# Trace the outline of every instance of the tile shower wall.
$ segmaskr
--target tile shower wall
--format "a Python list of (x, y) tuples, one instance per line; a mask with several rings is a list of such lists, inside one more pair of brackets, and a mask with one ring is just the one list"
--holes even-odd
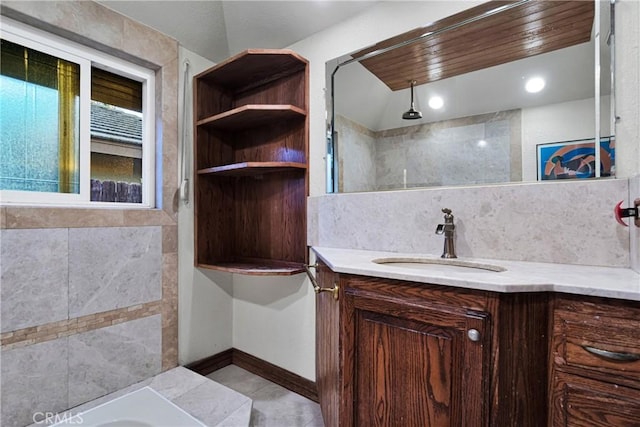
[(308, 236), (310, 245), (343, 248), (420, 253), (440, 255), (443, 249), (443, 237), (435, 235), (435, 228), (443, 219), (442, 208), (452, 208), (456, 225), (456, 247), (458, 256), (496, 259), (591, 265), (629, 267), (629, 229), (618, 225), (613, 217), (612, 209), (618, 201), (628, 197), (628, 179), (604, 180), (587, 182), (563, 182), (406, 190), (402, 191), (329, 195), (309, 198)]
[(339, 183), (341, 192), (351, 192), (451, 185), (491, 183), (517, 181), (521, 180), (521, 110), (513, 110), (386, 130), (373, 131), (342, 116), (336, 116), (336, 127), (338, 135)]
[(376, 181), (376, 133), (361, 125), (342, 116), (338, 115), (335, 119), (338, 162), (338, 183), (340, 192), (352, 192), (373, 191), (377, 190)]
[(2, 19), (8, 17), (150, 68), (156, 72), (156, 123), (158, 147), (163, 157), (156, 160), (162, 169), (157, 184), (157, 209), (109, 209), (0, 206), (1, 331), (1, 425), (5, 427), (22, 426), (33, 423), (33, 412), (60, 411), (177, 366), (177, 136), (177, 116), (178, 46), (176, 41), (94, 2), (86, 1), (44, 2), (2, 1)]
[[(162, 330), (159, 310), (139, 311), (141, 307), (159, 302), (162, 297), (162, 226), (139, 227), (22, 229), (0, 229), (0, 265), (3, 361), (1, 369), (2, 426), (20, 426), (31, 423), (34, 412), (60, 411), (111, 392), (159, 373), (162, 367)], [(136, 317), (107, 315), (124, 309)]]

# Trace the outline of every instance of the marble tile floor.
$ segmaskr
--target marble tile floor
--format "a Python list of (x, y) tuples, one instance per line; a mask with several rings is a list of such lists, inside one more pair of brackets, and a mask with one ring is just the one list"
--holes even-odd
[(206, 376), (217, 382), (248, 397), (253, 400), (250, 426), (255, 427), (324, 427), (323, 421), (319, 405), (308, 399), (234, 365), (229, 365)]
[[(177, 367), (155, 376), (71, 409), (58, 415), (57, 420), (65, 420), (72, 416), (91, 409), (146, 386), (150, 387), (180, 408), (210, 427), (246, 427), (250, 425), (252, 401), (247, 396), (214, 381), (210, 381), (204, 377), (183, 367)], [(28, 427), (42, 427), (52, 424), (48, 422), (40, 421)], [(113, 425), (109, 422), (101, 425)], [(180, 427), (178, 426), (162, 426), (166, 427)]]

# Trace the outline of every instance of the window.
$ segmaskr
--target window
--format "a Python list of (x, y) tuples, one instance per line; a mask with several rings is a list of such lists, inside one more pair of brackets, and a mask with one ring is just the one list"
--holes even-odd
[(3, 19), (0, 66), (0, 202), (45, 205), (85, 205), (153, 207), (155, 182), (153, 108), (154, 75), (152, 71), (8, 20)]

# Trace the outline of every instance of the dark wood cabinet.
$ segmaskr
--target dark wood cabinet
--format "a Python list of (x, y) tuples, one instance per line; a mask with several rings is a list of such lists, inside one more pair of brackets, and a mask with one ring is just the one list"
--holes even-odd
[(195, 175), (195, 264), (200, 267), (247, 274), (294, 274), (302, 272), (307, 259), (306, 232), (306, 198), (308, 194), (308, 61), (290, 50), (252, 49), (241, 53), (201, 73), (194, 77), (195, 147), (194, 151)]
[(636, 302), (564, 295), (558, 295), (554, 301), (552, 350), (550, 362), (551, 384), (549, 424), (555, 427), (567, 426), (620, 427), (640, 427), (640, 303)]
[[(318, 395), (325, 426), (339, 426), (340, 411), (345, 407), (342, 403), (344, 384), (344, 377), (339, 374), (343, 364), (342, 360), (347, 356), (340, 342), (341, 331), (343, 327), (342, 318), (340, 314), (341, 306), (330, 292), (322, 292), (316, 295), (316, 382), (318, 390)], [(339, 282), (339, 276), (322, 263), (318, 261), (316, 269), (316, 277), (320, 287), (330, 289)]]
[(318, 277), (321, 286), (331, 288), (335, 282), (341, 287), (337, 301), (329, 294), (319, 294), (317, 301), (317, 382), (325, 426), (335, 426), (546, 426), (547, 390), (546, 361), (548, 357), (548, 306), (546, 294), (500, 294), (394, 280), (334, 273), (320, 262)]
[(354, 397), (357, 404), (354, 411), (354, 425), (381, 426), (443, 426), (486, 425), (482, 396), (487, 396), (484, 379), (490, 348), (490, 330), (486, 313), (461, 310), (450, 301), (441, 306), (432, 305), (429, 301), (407, 305), (405, 301), (386, 298), (376, 294), (375, 288), (357, 291), (350, 286), (345, 296), (348, 312), (354, 319)]

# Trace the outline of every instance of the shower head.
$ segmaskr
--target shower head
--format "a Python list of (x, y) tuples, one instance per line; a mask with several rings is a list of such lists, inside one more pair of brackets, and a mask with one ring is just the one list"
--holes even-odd
[(416, 82), (415, 80), (411, 81), (411, 105), (409, 110), (404, 113), (403, 112), (402, 119), (409, 120), (413, 120), (422, 118), (422, 113), (419, 111), (415, 110), (414, 103), (414, 86)]

